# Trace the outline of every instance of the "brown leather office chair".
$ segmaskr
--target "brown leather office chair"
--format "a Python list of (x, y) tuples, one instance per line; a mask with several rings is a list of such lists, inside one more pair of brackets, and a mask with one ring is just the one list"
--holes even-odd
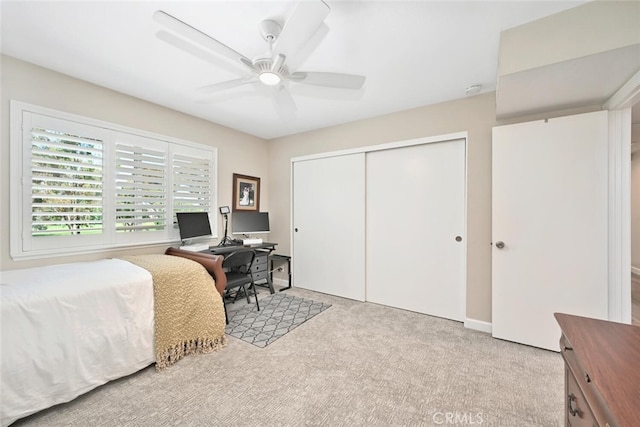
[[(244, 291), (248, 302), (250, 302), (249, 291), (253, 292), (256, 298), (256, 306), (259, 312), (260, 309), (252, 273), (252, 268), (256, 253), (254, 250), (244, 249), (233, 252), (225, 257), (221, 255), (215, 255), (207, 253), (186, 251), (170, 247), (164, 253), (168, 255), (178, 256), (190, 259), (199, 263), (205, 268), (214, 279), (216, 289), (222, 297), (227, 325), (228, 321), (226, 306), (226, 296), (230, 291), (236, 290), (234, 297), (238, 297), (240, 288)], [(242, 253), (246, 255), (239, 255)]]
[(187, 251), (171, 247), (169, 247), (165, 252), (166, 255), (171, 255), (191, 259), (203, 265), (204, 267), (213, 278), (215, 282), (216, 289), (221, 296), (223, 296), (226, 288), (227, 280), (225, 273), (222, 266), (224, 257), (220, 255), (216, 255), (204, 253)]

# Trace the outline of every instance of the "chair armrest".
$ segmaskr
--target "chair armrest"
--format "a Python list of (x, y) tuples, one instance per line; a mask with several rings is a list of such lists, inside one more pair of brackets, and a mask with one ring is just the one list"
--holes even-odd
[(186, 251), (171, 247), (169, 247), (165, 252), (166, 255), (170, 255), (177, 256), (193, 260), (201, 264), (213, 278), (215, 282), (215, 286), (220, 295), (223, 295), (227, 282), (226, 276), (222, 266), (224, 257), (220, 255), (209, 254), (197, 252)]

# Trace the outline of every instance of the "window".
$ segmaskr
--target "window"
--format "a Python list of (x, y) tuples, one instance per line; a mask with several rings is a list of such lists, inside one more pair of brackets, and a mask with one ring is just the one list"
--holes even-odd
[(18, 102), (11, 101), (11, 254), (14, 259), (23, 259), (51, 255), (61, 255), (135, 245), (163, 243), (179, 240), (178, 230), (175, 226), (175, 212), (204, 211), (215, 213), (217, 152), (216, 148), (161, 136)]

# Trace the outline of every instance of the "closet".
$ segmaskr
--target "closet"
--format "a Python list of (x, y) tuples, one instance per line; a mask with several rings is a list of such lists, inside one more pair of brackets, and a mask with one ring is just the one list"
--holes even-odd
[(465, 318), (465, 223), (466, 133), (435, 138), (426, 138), (321, 155), (292, 159), (292, 235), (294, 283), (299, 287), (362, 301), (367, 301), (460, 321)]

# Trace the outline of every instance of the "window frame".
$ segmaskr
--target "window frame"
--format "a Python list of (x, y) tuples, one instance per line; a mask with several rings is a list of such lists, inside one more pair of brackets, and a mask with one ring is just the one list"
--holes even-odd
[[(105, 121), (14, 100), (10, 100), (10, 145), (9, 149), (10, 167), (9, 183), (10, 209), (9, 214), (10, 254), (13, 260), (23, 260), (101, 252), (116, 249), (151, 246), (175, 243), (180, 241), (174, 210), (173, 161), (174, 155), (195, 152), (204, 153), (210, 161), (209, 180), (209, 213), (213, 239), (218, 237), (217, 211), (218, 201), (217, 175), (218, 171), (218, 151), (217, 147), (132, 128)], [(31, 172), (31, 144), (26, 144), (24, 132), (28, 132), (30, 142), (31, 128), (26, 130), (24, 120), (25, 113), (47, 116), (53, 119), (75, 122), (83, 126), (93, 127), (104, 133), (103, 148), (103, 225), (105, 229), (99, 239), (73, 239), (80, 236), (48, 236), (43, 238), (57, 241), (55, 245), (45, 244), (40, 247), (32, 247), (30, 242), (34, 239), (31, 226), (31, 181), (25, 178)], [(165, 187), (166, 211), (166, 228), (162, 231), (131, 233), (115, 232), (115, 196), (116, 186), (114, 178), (116, 171), (115, 149), (124, 134), (132, 135), (135, 139), (142, 138), (148, 142), (152, 140), (158, 141), (166, 152), (167, 161)]]

